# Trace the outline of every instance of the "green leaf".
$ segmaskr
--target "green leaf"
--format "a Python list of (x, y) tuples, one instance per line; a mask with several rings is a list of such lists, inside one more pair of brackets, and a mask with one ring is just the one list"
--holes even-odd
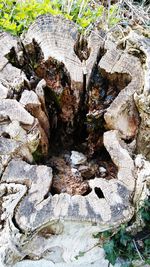
[(79, 253), (76, 257), (75, 255), (75, 258), (77, 261), (79, 257), (83, 257), (85, 254), (85, 252), (79, 251)]
[(102, 238), (106, 239), (107, 238), (111, 237), (112, 235), (112, 231), (111, 231), (107, 230), (109, 231), (104, 231), (102, 234)]
[(91, 21), (90, 17), (89, 19), (83, 18), (78, 18), (77, 21), (78, 22), (81, 27), (82, 25), (82, 28), (86, 28), (91, 22)]
[[(150, 258), (145, 261), (146, 264), (150, 264)], [(150, 256), (149, 255), (149, 257), (150, 257)]]
[(118, 9), (118, 5), (116, 4), (112, 5), (111, 4), (109, 11), (109, 15), (115, 15), (117, 13)]
[(65, 18), (71, 20), (72, 20), (73, 16), (69, 15), (70, 14), (65, 14)]
[(96, 12), (97, 16), (102, 16), (104, 11), (104, 6), (100, 5), (102, 6), (98, 7)]
[(101, 232), (97, 232), (99, 233), (93, 234), (94, 239), (95, 238), (100, 238), (102, 233)]
[(114, 265), (116, 261), (117, 257), (117, 255), (115, 251), (115, 247), (114, 242), (115, 241), (111, 240), (110, 241), (105, 243), (103, 247), (106, 255), (106, 259), (108, 259), (111, 264)]
[(120, 243), (124, 246), (126, 246), (128, 242), (132, 241), (131, 240), (131, 238), (127, 233), (125, 229), (126, 228), (121, 228), (121, 229), (118, 234), (120, 239)]

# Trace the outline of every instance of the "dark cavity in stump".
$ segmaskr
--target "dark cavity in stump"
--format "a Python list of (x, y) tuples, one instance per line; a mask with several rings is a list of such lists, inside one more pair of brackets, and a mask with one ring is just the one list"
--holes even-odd
[[(105, 52), (102, 48), (99, 52), (97, 59), (91, 72), (91, 75), (87, 85), (86, 74), (83, 74), (83, 84), (79, 86), (72, 81), (69, 73), (63, 63), (51, 57), (45, 60), (40, 47), (34, 39), (30, 45), (25, 46), (21, 43), (20, 49), (23, 55), (19, 57), (17, 53), (13, 47), (7, 57), (12, 65), (24, 71), (29, 81), (29, 85), (25, 83), (17, 97), (19, 99), (24, 89), (35, 91), (38, 82), (43, 78), (46, 82), (46, 86), (43, 88), (44, 92), (44, 100), (41, 104), (42, 108), (49, 120), (49, 132), (47, 136), (48, 140), (48, 153), (46, 157), (37, 157), (40, 153), (40, 146), (36, 153), (35, 158), (38, 163), (47, 164), (53, 168), (53, 183), (51, 192), (53, 195), (66, 192), (72, 195), (77, 194), (86, 195), (91, 192), (87, 180), (97, 177), (103, 177), (107, 179), (115, 178), (117, 174), (117, 168), (113, 163), (103, 144), (103, 134), (107, 129), (105, 124), (104, 115), (107, 109), (119, 93), (130, 81), (129, 75), (116, 73), (111, 75), (100, 69), (98, 63)], [(88, 59), (91, 50), (87, 48), (87, 42), (85, 39), (79, 44), (79, 39), (74, 48), (76, 54), (79, 58), (81, 62)], [(83, 164), (76, 166), (72, 163), (70, 157), (73, 150), (81, 152), (87, 157), (87, 161)], [(96, 188), (95, 191), (100, 198), (104, 196)]]

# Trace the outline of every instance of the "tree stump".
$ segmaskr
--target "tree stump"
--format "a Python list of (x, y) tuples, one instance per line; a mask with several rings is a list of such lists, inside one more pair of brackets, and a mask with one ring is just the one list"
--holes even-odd
[(13, 37), (6, 33), (1, 33), (0, 38), (1, 53), (0, 58), (0, 169), (1, 176), (0, 187), (0, 204), (1, 208), (0, 227), (0, 252), (1, 262), (6, 265), (13, 265), (24, 258), (33, 259), (47, 258), (51, 261), (64, 263), (75, 262), (81, 251), (87, 251), (84, 256), (82, 262), (87, 263), (102, 259), (102, 249), (96, 246), (96, 241), (93, 237), (94, 233), (116, 228), (123, 223), (129, 222), (137, 210), (141, 197), (146, 198), (150, 180), (150, 156), (149, 149), (150, 131), (149, 94), (150, 88), (149, 79), (150, 75), (149, 40), (131, 29), (126, 37), (126, 45), (117, 29), (107, 34), (96, 29), (88, 36), (79, 35), (76, 24), (59, 16), (43, 15), (38, 17), (21, 39)]

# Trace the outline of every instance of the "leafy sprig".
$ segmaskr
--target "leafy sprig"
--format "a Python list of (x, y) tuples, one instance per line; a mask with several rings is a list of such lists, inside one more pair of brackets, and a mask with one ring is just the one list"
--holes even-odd
[(115, 264), (117, 259), (120, 258), (125, 260), (125, 263), (121, 266), (124, 267), (133, 267), (132, 261), (135, 260), (141, 260), (146, 263), (150, 265), (150, 199), (146, 199), (139, 212), (141, 216), (144, 221), (145, 225), (144, 230), (139, 233), (136, 234), (136, 236), (133, 236), (132, 233), (127, 232), (127, 224), (125, 224), (121, 225), (120, 229), (115, 233), (112, 231), (107, 231), (100, 233), (95, 234), (94, 237), (99, 239), (100, 244), (103, 246), (105, 253), (105, 258), (113, 265)]
[(19, 1), (9, 0), (5, 0), (0, 2), (0, 30), (4, 30), (9, 32), (15, 35), (20, 35), (23, 31), (28, 29), (29, 25), (35, 20), (37, 16), (49, 13), (53, 15), (62, 15), (66, 18), (75, 22), (76, 22), (79, 27), (79, 30), (83, 31), (91, 27), (97, 21), (101, 21), (104, 27), (107, 23), (110, 27), (120, 21), (120, 17), (116, 17), (116, 13), (118, 9), (118, 5), (112, 5), (109, 11), (109, 15), (107, 8), (100, 4), (93, 8), (90, 5), (90, 0), (51, 0), (53, 1), (47, 0), (31, 0)]

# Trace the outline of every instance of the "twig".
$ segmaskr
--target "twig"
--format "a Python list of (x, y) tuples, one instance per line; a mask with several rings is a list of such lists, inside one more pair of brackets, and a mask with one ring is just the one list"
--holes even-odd
[(72, 7), (74, 0), (68, 0), (67, 13), (70, 15)]
[(150, 233), (148, 234), (144, 237), (140, 239), (140, 241), (145, 240), (149, 235), (150, 237)]
[(132, 12), (132, 15), (138, 16), (142, 22), (146, 25), (147, 22), (148, 24), (149, 18), (147, 11), (146, 13), (145, 11), (143, 7), (142, 8), (142, 4), (141, 6), (137, 6), (133, 4), (133, 3), (128, 0), (123, 0), (125, 4), (129, 7)]
[(87, 250), (83, 252), (86, 253), (90, 251), (94, 248), (98, 246), (102, 247), (101, 246), (99, 242), (97, 243), (93, 246)]
[(141, 259), (142, 262), (144, 262), (144, 259), (141, 254), (139, 250), (138, 249), (138, 248), (134, 239), (133, 238), (133, 243), (138, 254), (140, 259)]

